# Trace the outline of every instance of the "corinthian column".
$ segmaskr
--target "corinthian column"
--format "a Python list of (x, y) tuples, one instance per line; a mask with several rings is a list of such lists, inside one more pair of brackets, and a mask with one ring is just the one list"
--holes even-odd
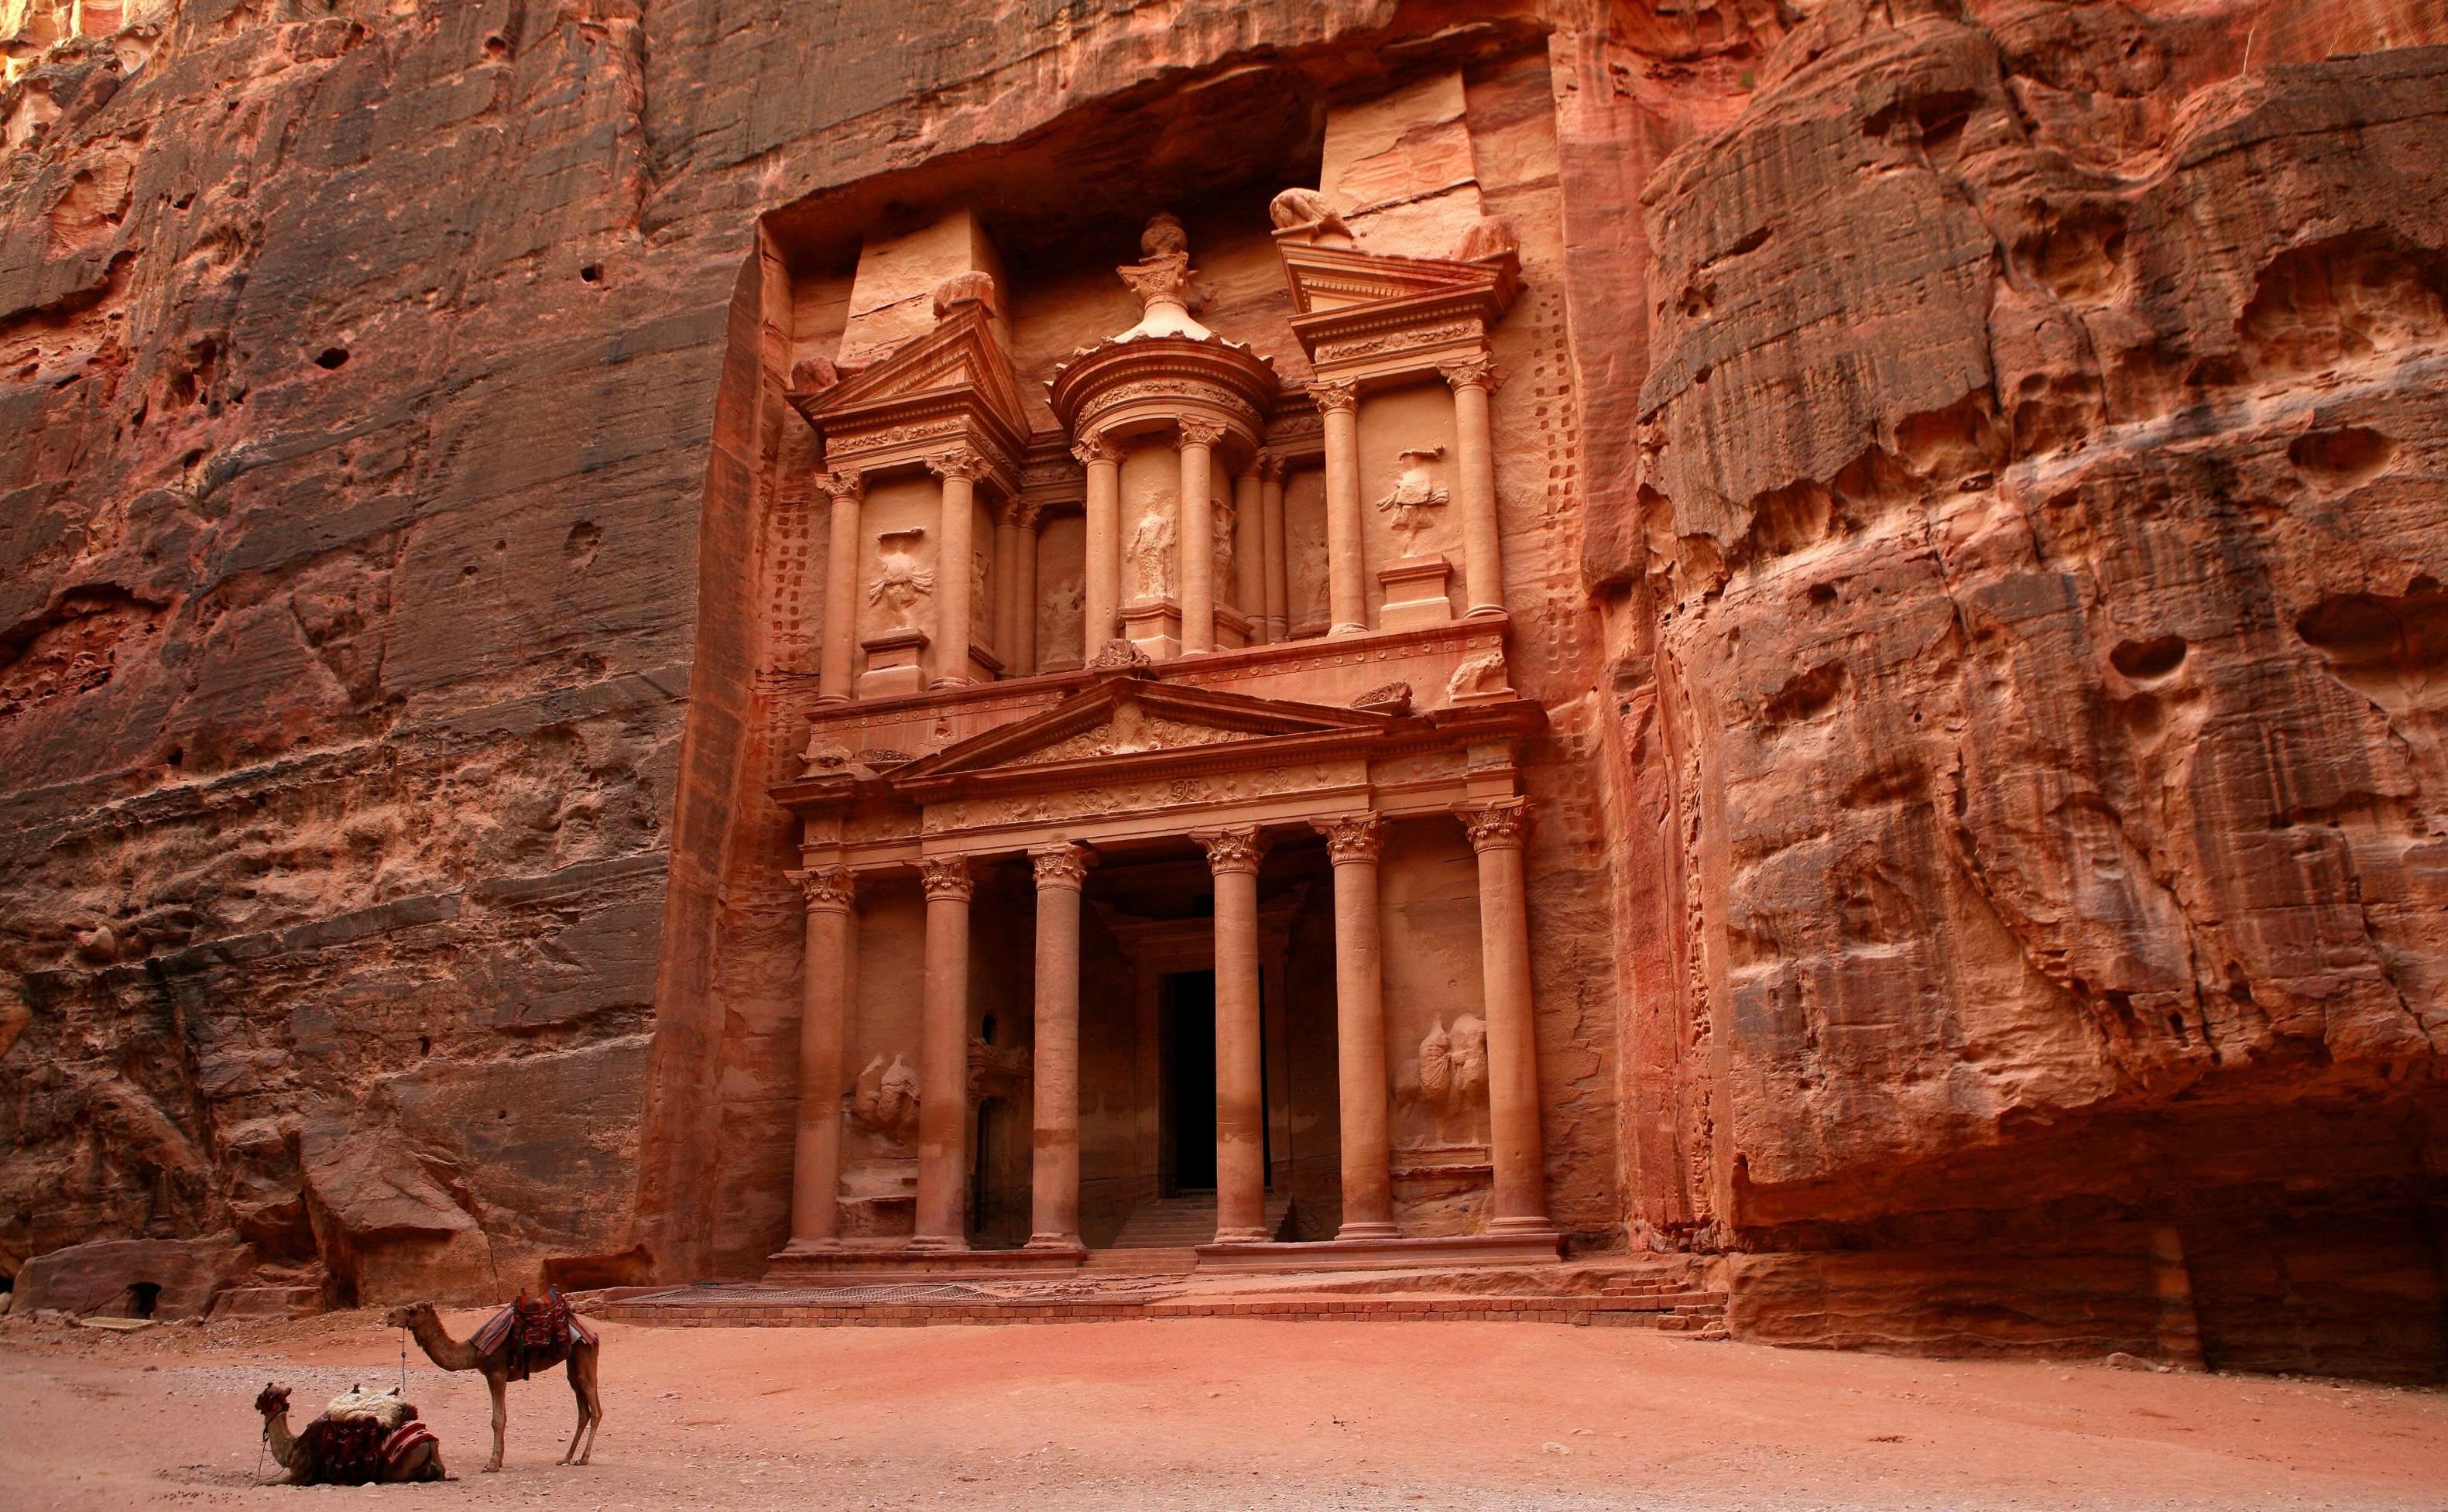
[(1457, 440), (1457, 496), (1463, 522), (1466, 614), (1474, 617), (1504, 612), (1490, 414), (1491, 393), (1501, 381), (1501, 373), (1491, 361), (1482, 359), (1442, 368), (1454, 395)]
[(1290, 638), (1288, 577), (1284, 518), (1284, 461), (1279, 455), (1262, 455), (1257, 464), (1263, 519), (1261, 541), (1264, 555), (1262, 609), (1265, 622), (1264, 639), (1272, 643)]
[(1185, 655), (1212, 652), (1215, 645), (1212, 447), (1223, 436), (1224, 427), (1218, 422), (1184, 418), (1179, 424), (1179, 510), (1176, 523), (1180, 567), (1181, 648)]
[(966, 1250), (964, 1201), (966, 1169), (967, 976), (970, 901), (974, 888), (966, 858), (954, 856), (920, 863), (926, 904), (920, 1058), (919, 1164), (914, 1249)]
[(865, 484), (864, 475), (852, 469), (818, 475), (816, 485), (831, 498), (826, 582), (819, 668), (819, 702), (848, 701), (851, 696), (861, 560), (860, 517)]
[(1030, 851), (1036, 882), (1037, 924), (1035, 984), (1033, 1202), (1031, 1248), (1080, 1249), (1079, 1056), (1080, 921), (1086, 855), (1079, 845), (1060, 844)]
[(928, 460), (927, 467), (942, 480), (934, 590), (936, 618), (933, 646), (935, 664), (930, 686), (956, 686), (969, 683), (969, 649), (971, 642), (971, 585), (974, 567), (973, 515), (974, 483), (983, 464), (975, 450), (962, 445)]
[(1522, 855), (1527, 799), (1518, 797), (1458, 808), (1478, 858), (1494, 1198), (1490, 1233), (1552, 1233), (1545, 1206), (1537, 1055)]
[(1193, 833), (1208, 852), (1214, 887), (1214, 919), (1215, 1002), (1217, 1244), (1269, 1239), (1265, 1225), (1265, 1156), (1256, 881), (1263, 850), (1255, 826)]
[(844, 1037), (849, 991), (850, 937), (853, 919), (853, 879), (845, 868), (792, 872), (805, 898), (805, 965), (799, 1056), (790, 1251), (828, 1249), (837, 1245), (841, 1124), (840, 1098), (844, 1085)]
[(1013, 639), (1005, 653), (1013, 676), (1033, 676), (1038, 670), (1038, 645), (1037, 554), (1040, 542), (1041, 506), (1014, 506), (1017, 552), (1013, 574), (1012, 612)]
[(1343, 1219), (1338, 1238), (1356, 1239), (1396, 1237), (1391, 1206), (1388, 1105), (1379, 908), (1379, 860), (1386, 826), (1378, 814), (1366, 813), (1313, 822), (1327, 837), (1333, 876)]
[(1363, 526), (1356, 419), (1357, 394), (1349, 383), (1314, 383), (1309, 388), (1324, 418), (1330, 637), (1365, 633), (1367, 613)]
[(1234, 561), (1234, 590), (1232, 601), (1249, 621), (1249, 642), (1254, 644), (1266, 641), (1264, 580), (1265, 564), (1263, 542), (1264, 522), (1259, 473), (1254, 462), (1234, 479), (1234, 519), (1236, 534)]
[(1085, 544), (1082, 588), (1083, 607), (1083, 665), (1118, 634), (1118, 614), (1120, 599), (1120, 567), (1119, 468), (1123, 452), (1116, 443), (1100, 433), (1079, 442), (1072, 450), (1086, 471), (1084, 513)]

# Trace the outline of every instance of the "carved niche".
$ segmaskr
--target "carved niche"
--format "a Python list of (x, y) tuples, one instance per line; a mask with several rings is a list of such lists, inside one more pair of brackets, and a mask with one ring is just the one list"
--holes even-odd
[(1486, 1088), (1486, 1034), (1483, 1020), (1466, 1013), (1456, 1019), (1449, 1032), (1440, 1017), (1418, 1046), (1418, 1065), (1422, 1101), (1441, 1113), (1453, 1114), (1475, 1105), (1483, 1099)]

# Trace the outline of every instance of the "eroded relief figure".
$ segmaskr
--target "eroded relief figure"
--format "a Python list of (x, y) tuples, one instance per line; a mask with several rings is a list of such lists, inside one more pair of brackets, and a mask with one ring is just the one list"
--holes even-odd
[[(1231, 501), (1218, 499), (1211, 508), (1213, 581), (1219, 585), (1229, 585), (1233, 582), (1237, 512)], [(1230, 599), (1229, 592), (1219, 592), (1219, 597)]]
[(1444, 1113), (1457, 1112), (1475, 1104), (1486, 1086), (1485, 1024), (1479, 1017), (1465, 1014), (1457, 1019), (1449, 1032), (1440, 1018), (1419, 1046), (1419, 1073), (1423, 1101)]
[(986, 554), (980, 550), (971, 555), (971, 609), (972, 639), (987, 645), (998, 653), (1006, 652), (1008, 648), (995, 643), (993, 630), (997, 621), (994, 602), (994, 590)]
[(876, 1134), (899, 1138), (916, 1123), (919, 1101), (919, 1083), (916, 1074), (897, 1053), (888, 1064), (882, 1055), (873, 1057), (856, 1080), (851, 1101), (851, 1114), (856, 1121)]
[(1405, 450), (1397, 454), (1403, 466), (1392, 488), (1374, 505), (1379, 511), (1390, 513), (1390, 523), (1403, 556), (1419, 555), (1419, 538), (1436, 523), (1433, 511), (1448, 503), (1448, 490), (1434, 481), (1427, 464), (1443, 456), (1444, 447)]
[(1176, 531), (1173, 496), (1165, 492), (1149, 500), (1149, 511), (1142, 515), (1132, 532), (1125, 554), (1132, 566), (1135, 598), (1163, 598), (1170, 592)]
[(1075, 575), (1061, 582), (1045, 593), (1039, 605), (1039, 642), (1041, 646), (1060, 645), (1075, 640), (1084, 610), (1084, 583), (1081, 577)]
[(921, 565), (914, 552), (925, 532), (920, 526), (879, 534), (878, 572), (869, 587), (868, 602), (884, 609), (892, 630), (916, 629), (919, 605), (934, 590), (934, 574)]

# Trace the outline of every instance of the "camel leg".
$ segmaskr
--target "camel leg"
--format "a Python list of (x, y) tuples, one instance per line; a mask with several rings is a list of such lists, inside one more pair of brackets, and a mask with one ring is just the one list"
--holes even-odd
[(492, 1401), (491, 1426), (493, 1440), (491, 1460), (485, 1467), (485, 1473), (498, 1472), (503, 1464), (507, 1418), (506, 1396), (507, 1380), (504, 1375), (488, 1373), (486, 1378)]
[(585, 1445), (576, 1463), (583, 1465), (587, 1464), (591, 1456), (593, 1442), (602, 1415), (598, 1376), (599, 1351), (589, 1349), (581, 1355), (573, 1352), (571, 1375), (574, 1389), (578, 1391), (582, 1412), (585, 1420)]
[(559, 1463), (566, 1466), (574, 1463), (589, 1422), (589, 1412), (577, 1361), (574, 1354), (568, 1362), (565, 1372), (572, 1389), (576, 1407), (576, 1421), (572, 1438)]

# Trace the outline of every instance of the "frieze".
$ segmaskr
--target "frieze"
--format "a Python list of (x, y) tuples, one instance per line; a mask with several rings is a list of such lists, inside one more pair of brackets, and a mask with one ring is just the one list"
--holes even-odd
[(1465, 320), (1426, 327), (1395, 330), (1369, 336), (1319, 344), (1313, 359), (1320, 363), (1345, 360), (1480, 337), (1483, 329), (1478, 320)]
[(1350, 763), (1332, 763), (1318, 767), (1278, 767), (1194, 777), (1180, 777), (1085, 787), (1001, 798), (959, 800), (927, 807), (922, 829), (928, 835), (1011, 826), (1104, 818), (1203, 805), (1241, 802), (1289, 794), (1348, 786), (1358, 775)]
[(1138, 399), (1156, 397), (1177, 401), (1191, 401), (1219, 409), (1254, 428), (1260, 420), (1258, 410), (1242, 397), (1218, 385), (1179, 378), (1123, 383), (1100, 392), (1083, 409), (1080, 425), (1083, 429), (1106, 411)]

